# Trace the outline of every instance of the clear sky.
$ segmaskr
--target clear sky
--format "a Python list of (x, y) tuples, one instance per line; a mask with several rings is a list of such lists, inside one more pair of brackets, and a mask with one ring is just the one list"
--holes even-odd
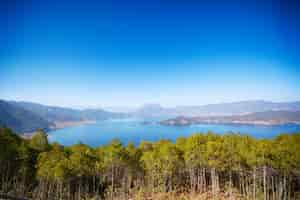
[(122, 0), (100, 1), (84, 0), (80, 1), (62, 0), (1, 0), (0, 9), (0, 99), (32, 101), (52, 105), (70, 106), (77, 105), (118, 106), (137, 106), (146, 103), (159, 103), (165, 106), (190, 105), (257, 99), (276, 101), (289, 101), (300, 100), (300, 2), (289, 0), (213, 1), (196, 1)]

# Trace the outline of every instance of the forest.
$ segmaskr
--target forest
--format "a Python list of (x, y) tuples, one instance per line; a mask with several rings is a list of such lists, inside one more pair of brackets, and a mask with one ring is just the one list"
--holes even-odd
[(8, 128), (4, 127), (0, 129), (0, 194), (28, 199), (49, 200), (67, 199), (74, 200), (84, 199), (88, 200), (97, 199), (120, 200), (130, 199), (134, 200), (151, 199), (193, 199), (191, 195), (195, 195), (196, 199), (248, 199), (279, 200), (300, 199), (300, 133), (288, 134), (281, 134), (271, 139), (257, 139), (249, 136), (236, 133), (229, 133), (222, 135), (211, 133), (197, 133), (187, 137), (178, 138), (175, 142), (167, 140), (162, 140), (155, 142), (143, 141), (137, 146), (131, 143), (123, 144), (117, 139), (105, 145), (93, 148), (81, 143), (71, 146), (63, 146), (57, 143), (48, 143), (47, 134), (39, 130), (29, 139), (23, 139)]

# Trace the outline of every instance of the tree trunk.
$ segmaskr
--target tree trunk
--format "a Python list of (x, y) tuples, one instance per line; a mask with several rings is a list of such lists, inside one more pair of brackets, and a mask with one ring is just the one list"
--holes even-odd
[(211, 185), (213, 197), (215, 197), (215, 177), (214, 172), (215, 174), (214, 169), (213, 167), (211, 170)]
[(264, 200), (267, 200), (267, 196), (266, 181), (266, 166), (264, 166), (263, 169), (263, 186), (264, 196)]
[(233, 198), (232, 193), (232, 172), (230, 169), (229, 176), (229, 184), (230, 196), (230, 200), (234, 199)]
[(253, 173), (253, 199), (255, 200), (256, 198), (256, 169), (254, 166)]
[(112, 166), (112, 174), (111, 175), (112, 183), (111, 187), (112, 185), (111, 197), (113, 200), (114, 186), (114, 166)]

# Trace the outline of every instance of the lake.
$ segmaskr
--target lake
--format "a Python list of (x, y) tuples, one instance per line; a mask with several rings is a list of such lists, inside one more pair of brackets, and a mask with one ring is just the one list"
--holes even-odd
[[(143, 140), (152, 141), (156, 141), (162, 139), (169, 139), (175, 141), (178, 137), (190, 135), (197, 132), (205, 132), (211, 131), (218, 134), (223, 134), (227, 132), (238, 132), (242, 134), (247, 134), (257, 138), (270, 138), (274, 137), (280, 133), (287, 133), (300, 132), (300, 125), (289, 125), (267, 126), (243, 125), (232, 125), (210, 124), (203, 124), (187, 126), (164, 126), (154, 122), (158, 120), (152, 119), (150, 124), (144, 124), (145, 119), (137, 119), (132, 118), (128, 119), (119, 119), (100, 121), (94, 124), (88, 124), (56, 130), (49, 132), (49, 140), (52, 142), (58, 142), (64, 145), (72, 145), (80, 142), (94, 147), (108, 143), (113, 139), (119, 139), (123, 144), (127, 144), (129, 142), (136, 144)], [(149, 122), (148, 118), (147, 122)]]

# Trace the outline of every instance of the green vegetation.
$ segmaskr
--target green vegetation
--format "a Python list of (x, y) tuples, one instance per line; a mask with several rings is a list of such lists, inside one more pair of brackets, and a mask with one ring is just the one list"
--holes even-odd
[(221, 195), (229, 199), (299, 199), (300, 185), (300, 134), (283, 134), (273, 139), (255, 139), (248, 136), (230, 133), (221, 136), (212, 133), (202, 134), (195, 134), (186, 138), (178, 138), (176, 143), (166, 140), (155, 142), (142, 142), (136, 147), (130, 143), (126, 146), (122, 145), (119, 140), (114, 140), (109, 144), (95, 148), (82, 144), (65, 147), (56, 143), (52, 144), (48, 143), (46, 134), (40, 130), (29, 140), (22, 139), (7, 128), (0, 128), (0, 189), (1, 193), (37, 199), (150, 199), (190, 199), (191, 194), (200, 195), (207, 195), (202, 199), (221, 199)]

